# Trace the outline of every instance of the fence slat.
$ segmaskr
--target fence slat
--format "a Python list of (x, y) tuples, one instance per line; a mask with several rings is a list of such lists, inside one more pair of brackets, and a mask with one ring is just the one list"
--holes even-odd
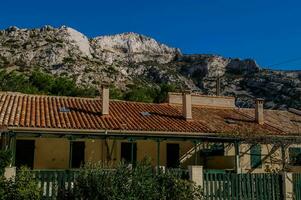
[[(206, 199), (240, 200), (242, 199), (247, 200), (271, 200), (280, 199), (282, 194), (281, 190), (282, 186), (282, 178), (280, 174), (267, 174), (263, 173), (249, 174), (238, 174), (230, 173), (222, 174), (206, 172), (204, 174), (204, 195)], [(294, 175), (294, 180), (300, 180), (298, 184), (294, 184), (297, 186), (301, 185), (301, 176)], [(296, 191), (296, 195), (300, 193), (300, 191)], [(301, 200), (300, 198), (296, 200)]]

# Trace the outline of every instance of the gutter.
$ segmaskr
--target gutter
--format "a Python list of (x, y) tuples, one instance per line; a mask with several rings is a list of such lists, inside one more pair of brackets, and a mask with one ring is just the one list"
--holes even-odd
[(184, 132), (173, 132), (173, 133), (161, 131), (142, 131), (120, 130), (116, 130), (94, 129), (72, 129), (50, 128), (45, 128), (23, 127), (7, 127), (7, 130), (16, 133), (20, 133), (27, 134), (31, 133), (39, 135), (45, 134), (61, 136), (70, 135), (79, 136), (102, 137), (106, 138), (107, 137), (121, 138), (126, 137), (132, 137), (146, 139), (144, 138), (161, 139), (173, 139), (196, 140), (207, 140), (234, 141), (246, 141), (254, 139), (255, 143), (257, 139), (269, 139), (273, 140), (277, 139), (281, 140), (285, 139), (294, 140), (296, 143), (299, 139), (301, 144), (301, 139), (300, 135), (269, 135), (254, 137), (246, 138), (242, 134), (242, 137), (234, 136), (219, 135), (219, 133), (206, 133)]
[(183, 139), (200, 139), (232, 140), (230, 141), (237, 140), (241, 140), (240, 138), (234, 137), (229, 137), (221, 136), (216, 133), (205, 133), (183, 132), (173, 132), (173, 133), (161, 131), (141, 131), (119, 130), (115, 130), (93, 129), (70, 129), (50, 128), (16, 127), (7, 127), (8, 131), (11, 131), (15, 133), (29, 133), (40, 134), (63, 135), (76, 135), (80, 136), (84, 135), (91, 136), (114, 137), (125, 137), (158, 138), (171, 138), (178, 139), (176, 138)]

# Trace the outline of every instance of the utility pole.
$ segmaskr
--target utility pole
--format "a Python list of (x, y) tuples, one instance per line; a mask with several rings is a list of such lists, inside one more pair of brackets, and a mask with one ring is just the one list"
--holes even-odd
[(221, 84), (220, 80), (220, 76), (218, 74), (216, 81), (216, 96), (220, 96), (220, 84)]

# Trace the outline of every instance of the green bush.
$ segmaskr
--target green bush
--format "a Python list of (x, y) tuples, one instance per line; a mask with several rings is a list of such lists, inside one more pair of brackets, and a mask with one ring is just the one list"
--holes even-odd
[(27, 169), (25, 168), (21, 168), (18, 172), (15, 178), (15, 180), (7, 180), (3, 177), (4, 176), (0, 177), (0, 200), (37, 200), (41, 199), (41, 191), (38, 186), (38, 185), (33, 178), (33, 174)]
[(155, 172), (149, 161), (146, 160), (139, 163), (132, 169), (123, 163), (119, 165), (116, 170), (106, 170), (102, 167), (96, 166), (86, 166), (85, 168), (81, 169), (75, 183), (74, 196), (81, 199), (94, 200), (98, 199), (107, 200), (138, 200), (142, 199), (147, 200), (181, 200), (202, 199), (202, 190), (190, 181), (180, 179), (170, 173), (155, 173)]

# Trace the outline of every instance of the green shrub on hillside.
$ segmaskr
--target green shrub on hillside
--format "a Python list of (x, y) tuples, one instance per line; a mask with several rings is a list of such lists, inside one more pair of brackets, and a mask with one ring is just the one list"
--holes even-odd
[(32, 94), (45, 94), (67, 96), (79, 96), (92, 97), (97, 94), (97, 90), (92, 87), (78, 87), (75, 82), (75, 81), (69, 78), (65, 77), (55, 77), (40, 71), (34, 71), (27, 76), (21, 73), (13, 72), (9, 73), (4, 70), (0, 72), (0, 90), (5, 91), (12, 91), (25, 93)]
[[(99, 91), (94, 87), (78, 87), (74, 80), (64, 76), (57, 77), (38, 70), (31, 72), (27, 75), (26, 74), (15, 71), (9, 73), (3, 69), (0, 73), (0, 91), (12, 91), (25, 93), (32, 94), (45, 94), (49, 95), (70, 96), (93, 97), (98, 96)], [(142, 102), (151, 102), (160, 103), (165, 101), (167, 97), (167, 92), (175, 91), (176, 87), (175, 85), (165, 84), (161, 84), (157, 86), (147, 86), (139, 84), (131, 85), (125, 92), (111, 85), (110, 92), (110, 98), (115, 99)]]

